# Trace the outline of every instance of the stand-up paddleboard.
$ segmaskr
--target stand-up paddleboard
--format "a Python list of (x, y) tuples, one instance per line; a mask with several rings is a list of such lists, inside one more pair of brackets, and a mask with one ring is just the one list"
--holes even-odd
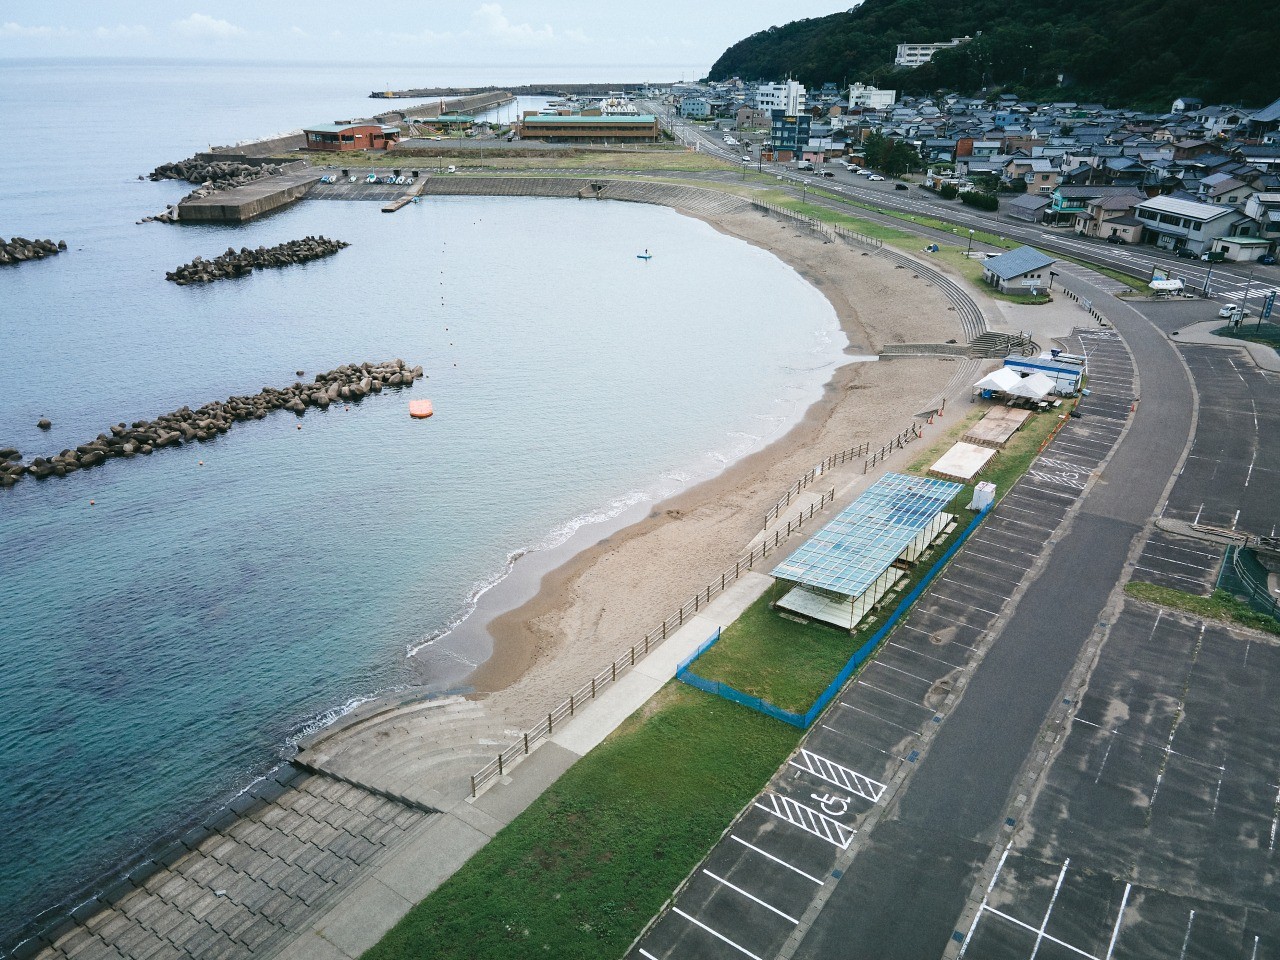
[(652, 256), (646, 248), (644, 252), (636, 255), (638, 259), (647, 260), (645, 261), (652, 259)]
[(433, 415), (433, 406), (431, 400), (422, 399), (409, 401), (409, 412), (411, 417), (417, 419), (426, 419)]

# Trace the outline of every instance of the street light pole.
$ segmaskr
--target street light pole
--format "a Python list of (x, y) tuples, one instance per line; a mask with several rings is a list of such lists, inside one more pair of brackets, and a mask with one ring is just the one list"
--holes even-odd
[(966, 260), (970, 257), (974, 234), (974, 230), (970, 229), (968, 232), (968, 245), (966, 251)]

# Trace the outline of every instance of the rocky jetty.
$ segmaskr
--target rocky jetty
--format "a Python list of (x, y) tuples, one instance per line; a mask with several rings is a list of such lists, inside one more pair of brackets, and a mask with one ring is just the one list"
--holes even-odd
[[(193, 157), (178, 162), (162, 164), (146, 176), (152, 181), (169, 180), (183, 180), (199, 186), (180, 201), (203, 198), (217, 192), (249, 184), (265, 178), (281, 175), (284, 171), (284, 166), (272, 164), (255, 165), (234, 161), (204, 161)], [(162, 213), (145, 217), (137, 222), (178, 222), (175, 204)]]
[(228, 431), (235, 423), (262, 419), (275, 410), (288, 410), (302, 416), (308, 408), (326, 409), (330, 404), (356, 401), (388, 388), (407, 388), (424, 375), (422, 366), (408, 366), (402, 358), (380, 363), (345, 364), (304, 383), (300, 381), (283, 388), (266, 387), (252, 396), (232, 396), (227, 401), (210, 403), (193, 410), (189, 406), (153, 419), (117, 424), (87, 443), (49, 457), (38, 457), (24, 464), (19, 450), (9, 447), (0, 449), (0, 488), (11, 487), (28, 474), (39, 479), (61, 476), (100, 464), (111, 458), (126, 458), (150, 454), (155, 450), (213, 438)]
[(66, 241), (32, 240), (16, 236), (7, 241), (0, 237), (0, 265), (15, 264), (32, 260), (36, 260), (55, 255), (67, 249)]
[(179, 285), (199, 284), (245, 276), (257, 269), (285, 267), (329, 256), (348, 246), (346, 242), (330, 239), (323, 236), (309, 236), (301, 240), (290, 241), (268, 248), (262, 246), (252, 250), (246, 247), (238, 251), (231, 247), (222, 255), (207, 261), (199, 257), (171, 272), (166, 272), (166, 279)]
[(244, 185), (266, 177), (280, 175), (284, 169), (281, 165), (268, 164), (258, 165), (232, 161), (204, 161), (193, 157), (185, 160), (160, 165), (147, 175), (151, 181), (170, 180), (184, 180), (193, 184), (210, 186), (218, 190)]

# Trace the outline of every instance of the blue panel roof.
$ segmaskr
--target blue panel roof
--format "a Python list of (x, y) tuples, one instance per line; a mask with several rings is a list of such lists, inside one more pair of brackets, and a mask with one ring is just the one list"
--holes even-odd
[(772, 571), (774, 577), (848, 596), (860, 596), (889, 566), (963, 488), (960, 483), (890, 473), (882, 478)]
[(988, 260), (982, 265), (1001, 279), (1006, 281), (1034, 270), (1041, 269), (1055, 263), (1056, 260), (1029, 246), (1022, 246)]

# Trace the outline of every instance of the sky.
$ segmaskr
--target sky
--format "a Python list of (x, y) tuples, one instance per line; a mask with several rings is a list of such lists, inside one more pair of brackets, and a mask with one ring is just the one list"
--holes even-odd
[(153, 0), (69, 0), (51, 3), (8, 0), (0, 5), (0, 59), (47, 57), (176, 57), (183, 58), (321, 61), (334, 58), (370, 64), (424, 61), (441, 66), (484, 65), (606, 67), (710, 66), (727, 47), (751, 33), (798, 18), (822, 16), (850, 7), (850, 0), (795, 0), (786, 6), (764, 0), (629, 0), (623, 3), (582, 0), (531, 0), (365, 3), (342, 0), (313, 0), (305, 4), (236, 0), (196, 3)]

